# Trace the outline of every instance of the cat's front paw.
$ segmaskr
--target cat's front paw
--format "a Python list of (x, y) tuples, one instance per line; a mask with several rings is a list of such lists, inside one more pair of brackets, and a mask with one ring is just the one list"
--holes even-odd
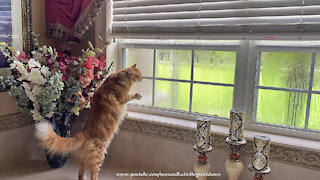
[(136, 93), (135, 95), (135, 99), (139, 100), (143, 97), (142, 96), (140, 93)]

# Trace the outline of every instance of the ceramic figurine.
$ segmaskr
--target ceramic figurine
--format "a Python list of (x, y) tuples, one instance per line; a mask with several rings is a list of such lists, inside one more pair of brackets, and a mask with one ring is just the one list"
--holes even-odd
[(245, 115), (243, 111), (235, 110), (231, 110), (230, 113), (230, 123), (229, 136), (230, 140), (235, 141), (239, 141), (243, 140), (244, 124)]
[(197, 140), (196, 144), (197, 148), (204, 149), (206, 149), (210, 147), (211, 146), (210, 131), (211, 123), (209, 118), (205, 117), (199, 117), (197, 120)]
[(254, 138), (253, 142), (254, 144), (254, 153), (252, 156), (252, 165), (255, 170), (260, 171), (265, 170), (268, 166), (268, 161), (270, 157), (270, 138), (266, 136), (260, 135), (255, 135)]

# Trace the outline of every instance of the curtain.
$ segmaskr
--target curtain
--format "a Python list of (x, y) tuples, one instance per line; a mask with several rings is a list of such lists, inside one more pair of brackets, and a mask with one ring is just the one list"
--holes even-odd
[(47, 26), (47, 36), (50, 38), (54, 38), (58, 39), (67, 40), (71, 38), (76, 38), (81, 39), (83, 36), (86, 30), (88, 30), (90, 25), (92, 24), (93, 20), (97, 13), (104, 0), (46, 0), (45, 3), (46, 20)]

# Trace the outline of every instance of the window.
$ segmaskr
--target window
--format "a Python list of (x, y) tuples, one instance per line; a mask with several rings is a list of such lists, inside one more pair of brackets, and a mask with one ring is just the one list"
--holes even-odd
[(134, 103), (141, 104), (152, 107), (178, 110), (190, 113), (199, 113), (223, 117), (228, 117), (230, 109), (232, 109), (233, 92), (236, 57), (236, 49), (231, 46), (224, 50), (205, 50), (200, 46), (192, 48), (169, 49), (164, 45), (159, 45), (153, 49), (145, 49), (123, 48), (122, 53), (124, 66), (129, 66), (136, 63), (141, 70), (142, 68), (143, 81), (132, 90), (140, 92), (144, 95), (143, 101), (134, 101)]
[[(0, 3), (0, 42), (5, 42), (9, 44), (15, 48), (15, 49), (19, 49), (21, 50), (24, 48), (28, 48), (23, 46), (29, 46), (30, 42), (27, 42), (27, 38), (29, 38), (27, 32), (28, 24), (31, 22), (29, 18), (29, 11), (27, 6), (31, 5), (30, 4), (29, 0), (25, 1), (7, 0), (1, 0)], [(14, 9), (16, 11), (11, 11)], [(22, 33), (26, 32), (26, 34)]]
[(227, 124), (227, 119), (232, 108), (245, 109), (249, 128), (251, 125), (253, 129), (275, 127), (304, 132), (315, 132), (320, 129), (319, 115), (320, 81), (320, 54), (318, 48), (320, 43), (309, 41), (250, 41), (246, 40), (238, 41), (184, 41), (169, 41), (123, 40), (120, 44), (123, 68), (135, 64), (142, 70), (143, 81), (135, 86), (132, 91), (143, 94), (142, 100), (133, 102), (133, 107), (152, 108), (154, 113), (157, 109), (169, 112), (182, 112), (190, 116), (200, 114), (211, 116), (226, 122), (220, 124)]
[(257, 105), (256, 114), (256, 122), (268, 123), (287, 126), (307, 129), (320, 130), (320, 121), (316, 119), (318, 114), (317, 109), (318, 109), (317, 104), (319, 103), (317, 85), (319, 82), (318, 75), (319, 77), (319, 53), (310, 49), (309, 52), (302, 49), (299, 50), (290, 48), (283, 45), (282, 49), (291, 50), (290, 52), (286, 52), (276, 51), (278, 52), (262, 51), (258, 52), (258, 79), (256, 80), (257, 94), (255, 100)]
[(0, 11), (1, 16), (0, 29), (1, 31), (0, 36), (0, 41), (5, 42), (11, 43), (12, 26), (11, 19), (11, 0), (4, 0), (0, 2), (1, 6)]

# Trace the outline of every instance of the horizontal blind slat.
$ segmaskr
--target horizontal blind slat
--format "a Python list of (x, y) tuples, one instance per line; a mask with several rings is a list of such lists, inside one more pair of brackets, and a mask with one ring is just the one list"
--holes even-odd
[(227, 25), (244, 25), (267, 24), (301, 24), (301, 19), (303, 23), (314, 22), (318, 22), (320, 25), (319, 19), (320, 15), (304, 15), (302, 16), (276, 16), (254, 17), (248, 17), (240, 18), (242, 17), (234, 18), (228, 18), (206, 19), (207, 18), (199, 19), (194, 19), (172, 20), (166, 20), (156, 21), (152, 20), (140, 21), (124, 21), (114, 22), (114, 27), (179, 27), (192, 26), (197, 27), (204, 26)]
[[(294, 7), (261, 8), (249, 9), (226, 10), (222, 10), (196, 11), (179, 12), (163, 13), (152, 13), (140, 14), (118, 15), (114, 15), (114, 21), (122, 21), (155, 20), (181, 19), (198, 19), (199, 17), (204, 18), (214, 18), (237, 17), (245, 17), (268, 16), (285, 16), (300, 15), (302, 11), (302, 7), (296, 6)], [(320, 10), (320, 6), (308, 6), (303, 9), (304, 15), (315, 15), (319, 14)]]
[(238, 1), (236, 0), (199, 0), (182, 0), (184, 1), (178, 0), (141, 0), (127, 1), (123, 0), (125, 1), (115, 1), (113, 6), (114, 8), (129, 7), (149, 6), (158, 5), (178, 4), (192, 3), (207, 2), (211, 2), (228, 1)]
[(315, 33), (319, 34), (320, 26), (319, 24), (310, 24), (304, 25), (302, 29), (300, 25), (277, 25), (276, 29), (268, 24), (266, 25), (257, 25), (235, 26), (230, 26), (202, 27), (200, 28), (201, 32), (200, 33), (199, 28), (191, 27), (186, 27), (178, 29), (174, 27), (165, 27), (165, 34), (164, 32), (164, 28), (160, 28), (154, 27), (146, 29), (143, 27), (136, 27), (130, 28), (130, 32), (126, 27), (115, 27), (113, 33), (118, 35), (123, 34), (124, 36), (129, 35), (149, 35), (153, 36), (162, 35), (174, 35), (170, 37), (189, 34), (189, 35), (210, 34), (216, 36), (220, 34), (229, 34), (227, 33), (240, 34), (238, 35), (249, 33), (262, 33), (266, 34), (281, 33), (287, 34), (288, 33)]
[[(113, 12), (114, 15), (121, 14), (133, 14), (144, 13), (165, 12), (169, 12), (192, 11), (198, 11), (201, 7), (201, 10), (212, 10), (235, 9), (255, 8), (274, 7), (285, 7), (298, 6), (302, 6), (302, 0), (255, 0), (251, 1), (230, 1), (202, 3), (177, 4), (173, 4), (157, 6), (149, 6), (129, 7), (115, 8)], [(320, 5), (320, 0), (310, 0), (304, 3), (306, 6), (311, 5)]]

